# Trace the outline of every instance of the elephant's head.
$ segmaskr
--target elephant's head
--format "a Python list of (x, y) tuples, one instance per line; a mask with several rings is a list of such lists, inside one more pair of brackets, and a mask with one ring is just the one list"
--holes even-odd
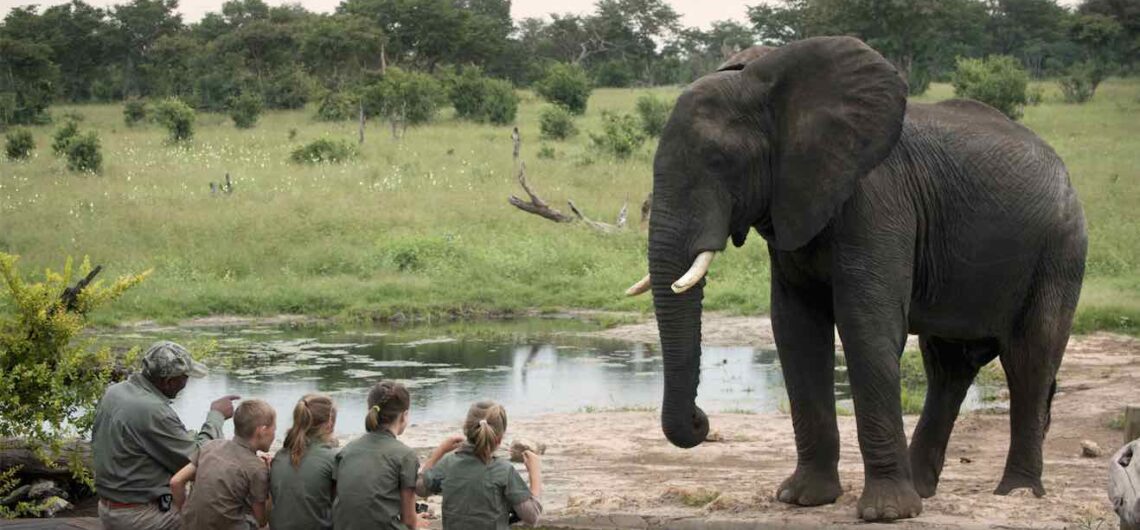
[(700, 367), (701, 319), (704, 278), (714, 253), (725, 249), (728, 237), (740, 247), (752, 226), (777, 250), (793, 250), (803, 246), (823, 230), (853, 191), (857, 182), (886, 157), (899, 138), (906, 104), (907, 85), (888, 61), (857, 39), (842, 37), (811, 38), (778, 48), (752, 48), (727, 61), (720, 70), (693, 83), (679, 98), (661, 137), (655, 157), (653, 199), (649, 236), (649, 275), (626, 292), (633, 295), (652, 289), (664, 359), (665, 385), (661, 420), (665, 435), (674, 445), (687, 448), (701, 444), (708, 432), (708, 419), (695, 403)]

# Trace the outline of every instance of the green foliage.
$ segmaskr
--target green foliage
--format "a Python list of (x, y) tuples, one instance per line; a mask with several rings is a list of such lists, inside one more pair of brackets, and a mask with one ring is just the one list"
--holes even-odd
[(448, 81), (450, 99), (458, 118), (482, 122), (488, 121), (496, 125), (505, 125), (513, 122), (517, 114), (519, 99), (511, 82), (483, 77), (479, 68), (467, 68), (459, 75), (453, 77)]
[(59, 69), (51, 60), (52, 49), (45, 45), (27, 40), (13, 40), (0, 35), (0, 106), (0, 127), (12, 124), (38, 124), (46, 122), (49, 118), (46, 111), (55, 95), (55, 82), (58, 77)]
[(1065, 102), (1078, 104), (1090, 102), (1095, 95), (1097, 88), (1108, 74), (1107, 68), (1103, 64), (1096, 61), (1083, 61), (1072, 65), (1065, 74), (1058, 79), (1058, 84), (1060, 88)]
[(340, 163), (356, 157), (358, 153), (354, 145), (344, 140), (334, 140), (326, 138), (322, 138), (293, 150), (290, 157), (294, 163), (303, 164), (330, 163)]
[(602, 116), (603, 124), (603, 130), (600, 135), (591, 133), (590, 138), (593, 146), (603, 152), (620, 159), (628, 158), (645, 142), (646, 138), (638, 119), (631, 115), (603, 112)]
[(123, 111), (124, 121), (128, 127), (132, 127), (147, 120), (148, 109), (145, 100), (134, 98), (127, 101), (124, 105)]
[(1027, 101), (1028, 75), (1024, 69), (1012, 56), (990, 56), (983, 59), (959, 58), (952, 82), (957, 96), (975, 99), (993, 107), (1015, 120), (1020, 119)]
[(53, 133), (52, 149), (54, 154), (58, 156), (64, 155), (70, 142), (79, 134), (78, 125), (75, 121), (68, 120)]
[(280, 72), (269, 79), (263, 89), (263, 103), (265, 107), (272, 109), (302, 109), (310, 99), (315, 90), (316, 82), (303, 71), (297, 68), (290, 68)]
[(65, 151), (69, 170), (78, 172), (99, 173), (102, 169), (102, 161), (101, 146), (98, 134), (94, 131), (89, 131), (85, 134), (77, 135), (68, 142)]
[(178, 98), (169, 98), (156, 105), (153, 114), (153, 119), (168, 130), (169, 141), (174, 142), (181, 142), (191, 139), (194, 132), (195, 112), (191, 107)]
[(17, 161), (29, 158), (35, 147), (35, 143), (31, 131), (25, 128), (14, 128), (6, 134), (5, 154), (9, 160)]
[(254, 127), (263, 110), (264, 104), (260, 95), (252, 92), (247, 92), (230, 100), (228, 106), (229, 114), (234, 123), (237, 128), (246, 129)]
[(673, 103), (662, 99), (651, 94), (647, 94), (638, 98), (636, 105), (636, 110), (641, 122), (641, 127), (644, 133), (650, 137), (656, 137), (660, 135), (664, 128), (672, 112)]
[(516, 93), (512, 84), (508, 81), (496, 79), (488, 79), (485, 84), (484, 109), (487, 121), (496, 125), (507, 125), (513, 123), (516, 119), (520, 99)]
[(405, 126), (422, 124), (431, 121), (447, 99), (447, 92), (442, 83), (430, 75), (416, 72), (410, 72), (391, 66), (379, 80), (366, 86), (362, 93), (365, 114), (369, 116), (382, 116)]
[(543, 139), (565, 140), (573, 136), (577, 135), (578, 131), (574, 123), (574, 118), (568, 109), (560, 105), (550, 105), (542, 110), (540, 116), (540, 134)]
[[(28, 282), (18, 270), (16, 257), (0, 252), (0, 276), (5, 288), (0, 298), (0, 305), (9, 309), (0, 314), (0, 438), (23, 438), (44, 448), (44, 454), (60, 454), (64, 439), (87, 436), (91, 428), (96, 404), (109, 380), (114, 361), (108, 348), (93, 348), (93, 341), (82, 333), (88, 322), (90, 312), (119, 298), (124, 292), (143, 281), (149, 272), (121, 277), (107, 287), (100, 279), (92, 282), (80, 293), (72, 310), (66, 310), (61, 301), (61, 294), (79, 277), (85, 276), (92, 268), (86, 259), (76, 272), (69, 258), (60, 274), (47, 269), (41, 282)], [(89, 481), (89, 473), (76, 458), (72, 469), (78, 479)]]
[(552, 160), (556, 158), (556, 153), (555, 149), (551, 146), (547, 145), (542, 145), (538, 151), (536, 155), (538, 158)]
[(320, 121), (330, 122), (337, 121), (344, 121), (348, 120), (356, 115), (356, 103), (351, 96), (342, 92), (328, 92), (322, 97), (317, 110), (316, 119)]
[(933, 79), (928, 67), (916, 67), (911, 69), (907, 76), (908, 90), (908, 95), (913, 96), (917, 96), (926, 93)]
[(549, 102), (561, 105), (574, 114), (580, 115), (585, 113), (592, 88), (586, 72), (580, 67), (576, 65), (558, 63), (553, 65), (548, 69), (544, 78), (535, 85), (535, 89), (538, 94)]

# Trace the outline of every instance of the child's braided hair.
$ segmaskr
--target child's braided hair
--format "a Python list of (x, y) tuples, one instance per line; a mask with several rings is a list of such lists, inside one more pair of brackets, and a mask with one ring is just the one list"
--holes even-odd
[(394, 381), (382, 381), (374, 386), (370, 391), (367, 400), (369, 408), (365, 421), (366, 432), (372, 432), (378, 430), (396, 421), (410, 406), (410, 396), (405, 386)]

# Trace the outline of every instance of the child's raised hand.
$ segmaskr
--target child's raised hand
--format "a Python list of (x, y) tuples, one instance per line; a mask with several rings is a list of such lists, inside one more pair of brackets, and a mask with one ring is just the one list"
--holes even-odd
[(528, 469), (537, 469), (540, 467), (541, 459), (539, 455), (532, 451), (528, 450), (523, 452), (524, 466)]
[(467, 440), (463, 435), (454, 435), (447, 438), (439, 444), (439, 448), (440, 454), (445, 454), (455, 450)]

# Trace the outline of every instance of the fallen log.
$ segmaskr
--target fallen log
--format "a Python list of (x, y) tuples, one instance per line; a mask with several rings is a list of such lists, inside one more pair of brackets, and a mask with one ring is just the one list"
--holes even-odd
[(37, 451), (38, 445), (23, 439), (6, 438), (0, 440), (0, 473), (19, 466), (17, 476), (26, 481), (30, 479), (43, 478), (62, 481), (71, 481), (73, 474), (71, 467), (75, 458), (86, 469), (91, 469), (93, 464), (90, 442), (80, 440), (66, 441), (58, 453), (53, 453), (46, 447), (42, 448), (49, 458), (45, 462)]
[(1108, 493), (1115, 511), (1119, 517), (1121, 530), (1140, 530), (1140, 439), (1130, 443), (1119, 450), (1113, 457), (1110, 463)]
[(522, 210), (539, 216), (555, 222), (564, 223), (572, 222), (574, 218), (566, 215), (559, 211), (551, 207), (543, 200), (531, 189), (526, 180), (525, 171), (525, 162), (520, 165), (519, 173), (517, 178), (520, 184), (529, 197), (530, 201), (524, 201), (513, 195), (508, 198), (509, 203)]
[(627, 208), (623, 205), (622, 214), (619, 214), (619, 218), (620, 226), (592, 220), (585, 216), (580, 209), (576, 206), (572, 200), (568, 200), (568, 203), (571, 210), (577, 217), (587, 225), (604, 233), (611, 233), (620, 229), (624, 224), (624, 213)]

